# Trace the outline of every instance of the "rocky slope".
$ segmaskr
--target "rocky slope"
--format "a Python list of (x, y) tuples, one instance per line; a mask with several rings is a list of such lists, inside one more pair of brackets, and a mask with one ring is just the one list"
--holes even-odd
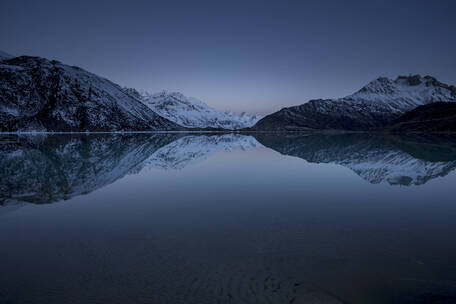
[(254, 126), (252, 130), (263, 131), (330, 130), (334, 129), (343, 130), (365, 130), (383, 127), (391, 121), (397, 118), (402, 114), (418, 106), (440, 101), (456, 101), (456, 87), (444, 84), (432, 77), (417, 75), (413, 76), (400, 76), (394, 80), (386, 78), (379, 78), (371, 82), (356, 93), (343, 98), (332, 100), (312, 100), (302, 105), (286, 108), (263, 118)]
[(386, 128), (387, 131), (394, 132), (414, 132), (418, 133), (429, 132), (456, 132), (456, 103), (442, 102), (437, 102), (431, 104), (420, 106), (404, 114), (390, 123)]
[(209, 106), (203, 102), (195, 98), (187, 97), (180, 93), (163, 91), (155, 94), (145, 93), (138, 93), (131, 89), (126, 89), (131, 93), (141, 99), (143, 103), (156, 113), (182, 126), (190, 128), (219, 128), (231, 130), (241, 129), (253, 126), (263, 116), (244, 113), (237, 115), (231, 111), (219, 112)]
[(0, 131), (105, 131), (136, 130), (147, 131), (180, 129), (178, 125), (158, 115), (138, 100), (126, 93), (117, 85), (106, 79), (86, 71), (78, 67), (65, 65), (57, 61), (36, 57), (21, 56), (0, 61)]

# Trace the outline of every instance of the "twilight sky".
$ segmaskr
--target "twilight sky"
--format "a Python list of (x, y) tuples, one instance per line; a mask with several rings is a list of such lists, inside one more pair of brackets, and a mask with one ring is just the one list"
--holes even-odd
[(232, 109), (237, 112), (246, 111), (266, 114), (284, 107), (303, 103), (313, 98), (330, 98), (348, 95), (379, 76), (395, 77), (400, 74), (429, 74), (448, 84), (456, 84), (456, 0), (350, 1), (219, 1), (215, 0), (197, 1), (98, 1), (2, 0), (0, 4), (0, 50), (16, 55), (33, 55), (56, 59), (68, 64), (77, 65), (122, 85), (155, 92), (163, 89), (179, 91), (186, 95), (201, 99), (218, 110)]

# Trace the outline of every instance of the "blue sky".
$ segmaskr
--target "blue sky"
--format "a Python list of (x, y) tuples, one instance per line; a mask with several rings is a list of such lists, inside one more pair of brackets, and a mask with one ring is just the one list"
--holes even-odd
[(110, 79), (122, 85), (155, 92), (163, 89), (180, 91), (186, 95), (199, 98), (219, 110), (232, 109), (237, 112), (246, 111), (266, 114), (284, 107), (303, 103), (313, 98), (343, 97), (357, 90), (369, 81), (380, 76), (395, 77), (400, 74), (429, 74), (448, 84), (456, 84), (456, 18), (452, 15), (456, 10), (456, 1), (223, 1), (56, 1), (42, 0), (38, 1), (2, 0), (0, 14), (0, 49), (10, 53), (43, 56), (81, 67)]

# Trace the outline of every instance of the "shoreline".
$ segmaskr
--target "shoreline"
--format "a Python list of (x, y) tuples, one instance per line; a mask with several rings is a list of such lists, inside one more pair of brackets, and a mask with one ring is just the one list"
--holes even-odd
[(354, 134), (372, 134), (376, 135), (403, 134), (444, 134), (449, 135), (456, 134), (456, 131), (434, 132), (395, 132), (380, 130), (359, 131), (345, 130), (286, 130), (281, 131), (277, 130), (275, 131), (243, 130), (172, 130), (168, 131), (22, 131), (0, 132), (0, 136), (3, 135), (37, 135), (44, 134), (48, 135), (57, 134), (85, 134), (89, 135), (94, 134), (180, 134), (193, 133), (197, 134), (199, 133), (210, 134), (214, 133), (219, 134), (233, 133), (254, 134), (274, 134), (278, 135), (285, 134), (297, 134), (310, 135), (314, 134), (331, 135)]

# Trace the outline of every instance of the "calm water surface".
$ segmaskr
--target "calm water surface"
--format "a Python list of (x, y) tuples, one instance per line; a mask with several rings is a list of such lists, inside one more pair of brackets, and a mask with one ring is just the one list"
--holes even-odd
[(0, 136), (0, 303), (307, 303), (456, 303), (456, 140), (448, 137), (384, 137), (363, 135), (309, 136), (177, 134)]

